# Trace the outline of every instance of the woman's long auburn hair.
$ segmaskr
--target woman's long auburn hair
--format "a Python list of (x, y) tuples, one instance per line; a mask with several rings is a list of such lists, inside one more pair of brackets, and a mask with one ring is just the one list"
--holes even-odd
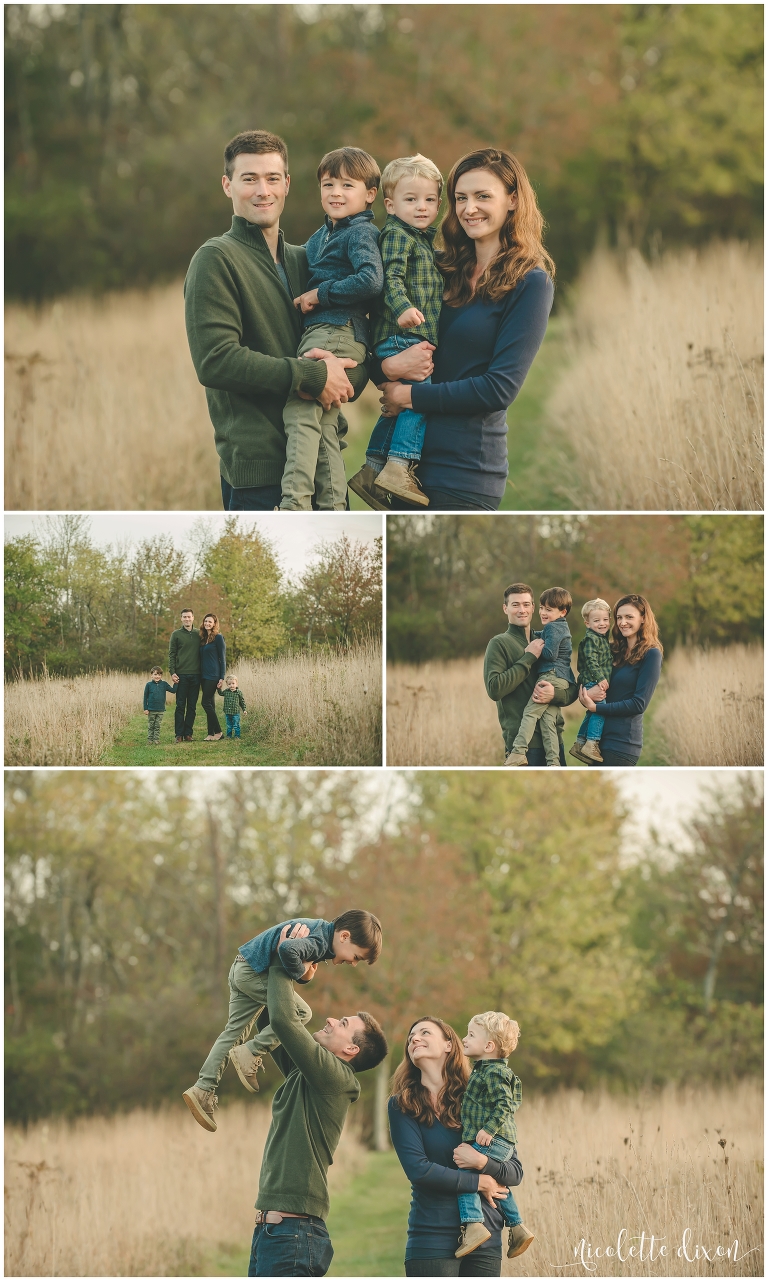
[[(220, 634), (220, 629), (218, 617), (211, 612), (207, 612), (204, 617), (199, 630), (200, 638), (203, 644), (211, 643), (216, 635)], [(205, 619), (211, 617), (214, 621), (214, 627), (208, 632), (205, 627)]]
[(486, 169), (500, 179), (508, 193), (517, 193), (517, 208), (510, 211), (499, 233), (501, 249), (478, 280), (475, 294), (495, 302), (516, 286), (531, 269), (541, 267), (554, 279), (556, 265), (542, 244), (544, 222), (533, 188), (521, 163), (510, 152), (494, 148), (484, 148), (463, 156), (452, 168), (447, 183), (448, 208), (440, 229), (442, 247), (437, 255), (438, 266), (446, 281), (444, 302), (458, 308), (473, 297), (470, 278), (476, 266), (475, 244), (463, 229), (456, 212), (455, 191), (457, 181), (464, 174), (475, 169)]
[[(406, 1039), (403, 1059), (394, 1074), (391, 1087), (391, 1097), (395, 1099), (401, 1112), (431, 1127), (437, 1117), (449, 1128), (461, 1128), (461, 1102), (470, 1074), (469, 1066), (460, 1040), (455, 1031), (443, 1021), (433, 1016), (424, 1016), (412, 1024)], [(411, 1061), (408, 1050), (410, 1035), (414, 1027), (420, 1022), (429, 1022), (438, 1027), (446, 1041), (450, 1041), (451, 1049), (447, 1056), (444, 1069), (443, 1085), (438, 1096), (438, 1111), (436, 1112), (428, 1091), (422, 1083), (420, 1071)]]
[[(621, 598), (614, 607), (614, 619), (610, 644), (613, 657), (613, 665), (617, 667), (625, 664), (634, 665), (642, 661), (649, 649), (655, 647), (663, 654), (663, 647), (659, 637), (658, 625), (650, 605), (646, 598), (638, 594), (630, 594)], [(622, 605), (631, 605), (640, 612), (642, 619), (634, 647), (630, 650), (625, 639), (618, 628), (617, 611)]]

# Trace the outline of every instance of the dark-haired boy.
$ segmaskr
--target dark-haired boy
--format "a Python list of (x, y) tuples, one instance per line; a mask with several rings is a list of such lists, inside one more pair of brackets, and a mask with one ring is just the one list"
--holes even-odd
[[(216, 1088), (228, 1062), (232, 1062), (243, 1085), (251, 1092), (258, 1092), (257, 1072), (261, 1068), (264, 1054), (272, 1052), (281, 1042), (268, 1023), (254, 1038), (248, 1039), (258, 1016), (266, 1005), (269, 967), (277, 961), (294, 982), (307, 983), (314, 977), (318, 963), (323, 960), (356, 966), (360, 960), (373, 965), (381, 953), (382, 935), (380, 922), (371, 912), (353, 908), (332, 921), (316, 918), (296, 918), (271, 927), (241, 946), (229, 972), (230, 997), (228, 1022), (202, 1066), (197, 1083), (182, 1094), (193, 1116), (204, 1129), (214, 1132), (217, 1127), (214, 1111), (217, 1105)], [(307, 1023), (313, 1014), (310, 1008), (294, 991), (295, 1008), (301, 1023)], [(280, 938), (284, 929), (302, 925), (309, 931), (302, 937)]]
[[(539, 611), (543, 627), (542, 639), (545, 643), (540, 653), (538, 679), (550, 683), (556, 692), (566, 693), (573, 681), (571, 666), (572, 641), (566, 617), (572, 605), (572, 596), (565, 588), (555, 587), (541, 593)], [(537, 725), (540, 727), (547, 767), (561, 767), (559, 738), (557, 727), (557, 710), (550, 704), (543, 704), (531, 698), (525, 707), (518, 732), (505, 762), (506, 766), (528, 766), (527, 750)]]
[(162, 719), (166, 709), (166, 694), (176, 694), (175, 687), (162, 679), (163, 673), (159, 666), (153, 666), (150, 671), (150, 680), (145, 685), (143, 701), (143, 713), (148, 716), (148, 745), (159, 746)]
[[(303, 315), (304, 333), (296, 353), (300, 358), (312, 349), (321, 349), (355, 365), (365, 362), (369, 343), (367, 312), (383, 286), (383, 270), (372, 209), (381, 178), (377, 162), (364, 150), (344, 146), (322, 157), (317, 173), (325, 222), (305, 245), (309, 270), (308, 289), (294, 300)], [(311, 510), (313, 497), (319, 510), (345, 510), (347, 483), (340, 447), (338, 410), (327, 410), (298, 390), (289, 395), (282, 414), (286, 435), (286, 464), (282, 480), (281, 510)]]

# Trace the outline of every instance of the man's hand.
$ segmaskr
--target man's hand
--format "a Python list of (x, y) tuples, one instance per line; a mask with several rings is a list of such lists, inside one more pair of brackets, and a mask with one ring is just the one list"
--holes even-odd
[(419, 309), (414, 306), (407, 309), (398, 317), (397, 322), (398, 326), (405, 329), (416, 327), (425, 323), (425, 319), (424, 315)]
[(475, 1169), (479, 1171), (483, 1170), (487, 1164), (488, 1159), (486, 1155), (478, 1151), (469, 1143), (463, 1142), (454, 1149), (453, 1157), (455, 1164), (461, 1169)]
[(479, 1174), (478, 1190), (483, 1197), (493, 1206), (495, 1206), (495, 1200), (503, 1199), (508, 1195), (509, 1189), (501, 1185), (491, 1175)]
[(309, 982), (315, 977), (318, 966), (318, 962), (307, 962), (305, 966), (304, 972), (302, 977), (304, 982)]
[(419, 382), (431, 376), (434, 368), (432, 354), (435, 349), (434, 345), (422, 340), (394, 356), (385, 358), (381, 363), (382, 371), (388, 381), (393, 381), (401, 379)]
[(535, 638), (527, 645), (524, 652), (532, 653), (537, 658), (540, 656), (545, 644), (544, 638)]
[[(353, 397), (354, 389), (344, 371), (348, 368), (356, 367), (357, 362), (348, 358), (338, 358), (330, 352), (318, 348), (314, 348), (305, 354), (303, 358), (324, 360), (327, 368), (326, 384), (317, 399), (325, 411), (338, 407)], [(312, 397), (304, 393), (299, 393), (304, 399), (312, 399)]]
[(554, 686), (550, 683), (545, 681), (539, 681), (536, 685), (532, 695), (532, 699), (535, 703), (548, 704), (552, 702), (555, 692)]
[(475, 1142), (482, 1146), (489, 1146), (493, 1141), (494, 1136), (483, 1129), (480, 1129), (477, 1133)]
[(171, 684), (175, 684), (179, 683), (179, 677), (176, 673), (171, 676)]
[(319, 305), (318, 290), (314, 289), (303, 294), (294, 300), (294, 306), (301, 310), (304, 315), (316, 309)]
[(281, 932), (278, 945), (288, 938), (300, 938), (307, 937), (310, 932), (309, 927), (300, 923), (296, 923), (291, 928), (290, 924), (285, 925)]

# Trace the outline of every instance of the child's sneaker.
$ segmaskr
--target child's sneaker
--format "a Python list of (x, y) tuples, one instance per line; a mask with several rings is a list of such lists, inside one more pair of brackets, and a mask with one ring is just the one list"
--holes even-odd
[(604, 761), (600, 751), (599, 746), (596, 740), (587, 740), (580, 752), (583, 760), (601, 763)]
[(507, 1258), (514, 1258), (526, 1251), (535, 1238), (533, 1234), (522, 1224), (509, 1227), (509, 1232)]
[(491, 1234), (482, 1222), (471, 1222), (461, 1226), (461, 1242), (455, 1253), (455, 1257), (460, 1258), (472, 1252), (490, 1238)]
[(414, 463), (399, 459), (389, 458), (385, 466), (376, 478), (376, 483), (379, 488), (415, 504), (429, 506), (429, 501), (423, 493), (417, 479), (413, 474)]
[(348, 482), (349, 488), (355, 493), (369, 506), (376, 510), (389, 511), (389, 506), (384, 500), (384, 494), (377, 495), (375, 488), (378, 476), (367, 462)]
[(261, 1056), (254, 1056), (250, 1050), (244, 1045), (237, 1045), (229, 1053), (229, 1058), (232, 1063), (239, 1078), (247, 1090), (254, 1093), (260, 1091), (257, 1079), (257, 1073), (259, 1069), (264, 1070)]
[(214, 1133), (217, 1129), (217, 1124), (214, 1114), (218, 1101), (215, 1090), (205, 1091), (194, 1085), (183, 1093), (183, 1097), (195, 1120), (206, 1130)]
[(504, 763), (505, 766), (527, 766), (528, 762), (526, 753), (518, 752), (512, 750), (506, 757)]
[(586, 740), (577, 738), (572, 746), (569, 750), (569, 754), (579, 761), (583, 760), (582, 751), (583, 747), (585, 746)]

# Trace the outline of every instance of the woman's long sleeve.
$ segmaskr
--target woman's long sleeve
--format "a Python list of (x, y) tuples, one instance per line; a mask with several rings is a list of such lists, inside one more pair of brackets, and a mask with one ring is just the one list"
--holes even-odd
[(652, 697), (659, 679), (662, 661), (662, 653), (654, 648), (648, 651), (638, 667), (638, 677), (634, 694), (630, 698), (612, 702), (605, 700), (596, 704), (598, 714), (607, 718), (618, 717), (632, 717), (644, 714)]
[[(423, 1186), (448, 1194), (473, 1193), (478, 1190), (479, 1176), (477, 1171), (452, 1169), (430, 1161), (425, 1152), (420, 1125), (414, 1118), (404, 1115), (399, 1109), (393, 1099), (390, 1099), (388, 1109), (392, 1142), (406, 1176), (412, 1184)], [(461, 1141), (457, 1135), (457, 1144)]]

